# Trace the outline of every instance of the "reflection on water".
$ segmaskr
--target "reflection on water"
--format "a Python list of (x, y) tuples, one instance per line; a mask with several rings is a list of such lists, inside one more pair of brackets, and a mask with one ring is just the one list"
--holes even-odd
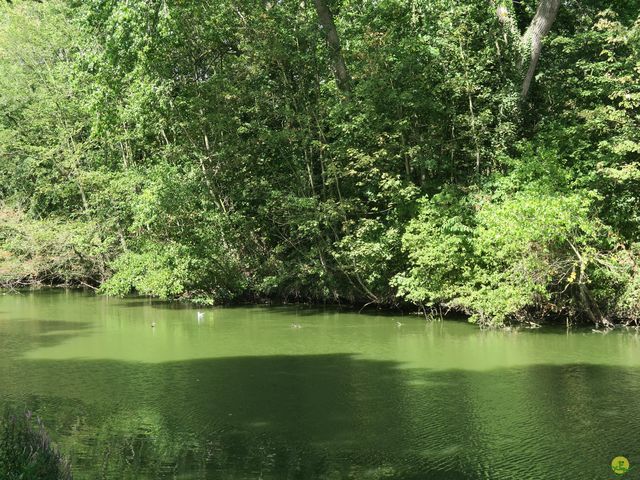
[[(471, 326), (454, 322), (426, 324), (418, 318), (404, 318), (400, 329), (393, 317), (301, 311), (294, 309), (211, 309), (199, 323), (193, 308), (174, 308), (141, 300), (126, 301), (59, 293), (0, 297), (0, 402), (29, 407), (41, 416), (64, 452), (72, 459), (76, 479), (348, 479), (413, 479), (610, 478), (610, 458), (625, 454), (633, 464), (640, 462), (640, 358), (636, 336), (618, 332), (607, 336), (549, 330), (540, 332), (480, 332)], [(302, 329), (290, 329), (292, 322), (301, 323)]]

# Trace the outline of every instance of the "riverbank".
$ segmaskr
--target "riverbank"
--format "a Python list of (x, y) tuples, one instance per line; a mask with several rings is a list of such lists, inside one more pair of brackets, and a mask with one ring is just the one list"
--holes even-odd
[[(428, 310), (407, 303), (391, 305), (374, 305), (370, 303), (346, 303), (291, 301), (270, 298), (237, 300), (220, 304), (205, 303), (188, 298), (162, 299), (157, 297), (132, 294), (111, 299), (140, 300), (151, 305), (184, 309), (197, 308), (206, 311), (210, 308), (232, 308), (273, 307), (298, 308), (310, 313), (319, 312), (351, 313), (393, 317), (397, 316), (420, 319), (426, 322), (452, 321), (470, 323), (470, 315), (450, 309), (440, 307)], [(556, 327), (589, 331), (595, 326), (586, 319), (582, 322), (556, 315), (536, 318), (532, 315), (526, 320), (508, 321), (499, 325), (477, 324), (482, 329), (531, 329)], [(99, 288), (80, 285), (73, 286), (61, 284), (53, 285), (32, 284), (27, 286), (12, 288), (0, 288), (0, 295), (28, 294), (52, 292), (62, 292), (88, 294), (109, 299), (108, 295), (99, 292)], [(614, 329), (636, 329), (640, 328), (635, 322), (621, 322), (601, 325), (594, 332), (605, 333)]]

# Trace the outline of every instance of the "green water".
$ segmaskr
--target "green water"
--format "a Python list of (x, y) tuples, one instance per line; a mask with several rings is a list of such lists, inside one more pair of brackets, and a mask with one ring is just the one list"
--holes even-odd
[[(426, 323), (420, 317), (373, 315), (295, 308), (210, 308), (200, 322), (194, 308), (140, 299), (110, 299), (87, 294), (58, 291), (0, 296), (0, 403), (24, 406), (40, 415), (57, 443), (72, 460), (76, 479), (428, 479), (613, 479), (609, 463), (614, 456), (626, 455), (633, 465), (640, 465), (640, 337), (633, 331), (598, 334), (560, 329), (529, 331), (483, 331), (459, 321)], [(631, 470), (624, 478), (640, 478), (640, 472)]]

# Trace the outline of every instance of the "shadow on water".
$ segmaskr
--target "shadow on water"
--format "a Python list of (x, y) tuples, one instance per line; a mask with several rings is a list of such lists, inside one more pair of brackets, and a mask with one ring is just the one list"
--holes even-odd
[(284, 304), (273, 305), (269, 304), (259, 305), (253, 304), (241, 305), (230, 305), (210, 307), (211, 306), (200, 306), (185, 302), (165, 301), (148, 298), (127, 298), (117, 307), (132, 308), (149, 307), (154, 309), (175, 310), (188, 310), (208, 312), (215, 311), (225, 311), (230, 312), (239, 311), (250, 311), (290, 315), (309, 316), (321, 314), (354, 313), (358, 313), (357, 309), (335, 306), (322, 306), (302, 304)]
[[(215, 306), (204, 306), (184, 301), (161, 300), (156, 298), (137, 295), (131, 295), (123, 298), (102, 296), (88, 289), (43, 288), (45, 289), (26, 289), (16, 291), (13, 295), (43, 300), (60, 301), (65, 301), (70, 297), (77, 299), (93, 299), (97, 296), (107, 304), (113, 302), (118, 308), (135, 309), (142, 307), (169, 311), (198, 310), (206, 312), (217, 311), (227, 311), (231, 312), (239, 310), (272, 313), (276, 313), (282, 315), (307, 316), (346, 314), (359, 314), (364, 316), (389, 317), (410, 317), (423, 318), (423, 314), (412, 309), (404, 309), (397, 307), (381, 308), (371, 305), (328, 304), (268, 302), (263, 304), (250, 303)], [(447, 320), (460, 321), (467, 321), (463, 315), (451, 314), (446, 316)]]
[[(397, 308), (379, 308), (371, 307), (363, 308), (358, 306), (342, 305), (319, 305), (299, 303), (283, 304), (249, 304), (227, 305), (211, 307), (207, 306), (200, 306), (193, 304), (149, 299), (128, 299), (117, 306), (119, 307), (130, 308), (148, 307), (154, 309), (179, 311), (181, 310), (202, 311), (206, 314), (213, 312), (219, 313), (223, 312), (228, 313), (239, 311), (244, 313), (251, 312), (260, 314), (277, 315), (284, 317), (307, 317), (334, 316), (347, 314), (360, 316), (364, 319), (368, 317), (387, 318), (396, 320), (402, 317), (408, 320), (415, 320), (425, 321), (424, 314), (410, 309), (404, 310)], [(461, 314), (451, 313), (443, 317), (449, 322), (468, 324), (468, 318)]]
[(175, 301), (161, 300), (148, 297), (126, 297), (122, 299), (117, 298), (118, 304), (118, 308), (133, 308), (148, 307), (167, 310), (195, 310), (203, 308), (191, 303)]
[(24, 353), (27, 350), (45, 347), (50, 347), (61, 344), (74, 337), (89, 334), (89, 329), (93, 326), (88, 322), (69, 321), (57, 320), (22, 318), (12, 318), (6, 322), (11, 322), (11, 335), (3, 335), (2, 321), (0, 321), (0, 352), (5, 356), (11, 356)]
[(638, 369), (591, 365), (541, 365), (484, 371), (404, 369), (396, 362), (365, 360), (346, 353), (325, 355), (236, 357), (153, 364), (99, 360), (81, 361), (22, 360), (5, 367), (0, 382), (0, 400), (30, 408), (42, 416), (55, 438), (74, 463), (76, 478), (151, 479), (161, 478), (202, 479), (426, 479), (606, 478), (612, 456), (629, 455), (632, 462), (640, 460), (635, 449), (640, 439), (640, 374)]

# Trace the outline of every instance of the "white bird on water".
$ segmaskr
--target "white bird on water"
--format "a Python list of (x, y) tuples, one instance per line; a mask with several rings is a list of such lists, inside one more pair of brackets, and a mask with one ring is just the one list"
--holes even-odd
[(397, 327), (401, 327), (403, 324), (401, 322), (397, 321), (396, 323)]
[(204, 312), (198, 311), (197, 314), (197, 318), (198, 320), (202, 320), (204, 317)]
[(152, 328), (155, 328), (156, 324), (155, 322), (152, 322), (151, 325)]

